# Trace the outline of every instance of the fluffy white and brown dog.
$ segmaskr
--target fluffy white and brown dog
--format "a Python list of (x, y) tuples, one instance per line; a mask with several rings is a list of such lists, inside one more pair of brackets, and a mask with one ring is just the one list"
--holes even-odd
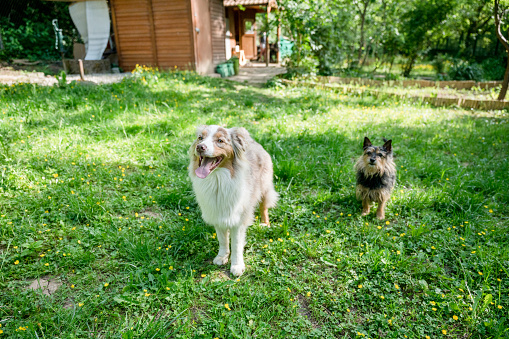
[(219, 251), (213, 262), (217, 265), (227, 264), (230, 251), (229, 241), (230, 235), (232, 240), (231, 253), (231, 273), (236, 276), (240, 276), (244, 272), (245, 268), (243, 253), (247, 228), (252, 224), (256, 207), (260, 205), (261, 219), (262, 223), (269, 225), (268, 209), (275, 206), (278, 196), (273, 185), (273, 167), (270, 155), (265, 151), (263, 147), (252, 139), (245, 128), (225, 128), (215, 125), (207, 125), (197, 127), (197, 138), (191, 147), (189, 173), (197, 200), (202, 212), (202, 216), (205, 222), (215, 227), (216, 232), (219, 243)]

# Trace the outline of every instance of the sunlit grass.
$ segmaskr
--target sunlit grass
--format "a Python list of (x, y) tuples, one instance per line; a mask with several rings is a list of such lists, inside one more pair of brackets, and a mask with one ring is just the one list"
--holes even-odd
[[(21, 85), (0, 88), (0, 329), (5, 337), (69, 337), (96, 336), (129, 338), (146, 337), (220, 338), (247, 337), (385, 337), (392, 338), (457, 337), (492, 338), (507, 336), (509, 299), (508, 182), (508, 113), (443, 109), (333, 90), (294, 87), (258, 89), (182, 72), (162, 73), (140, 68), (134, 77), (119, 84), (89, 87), (72, 84), (64, 88)], [(245, 253), (247, 269), (243, 277), (230, 279), (227, 269), (211, 264), (218, 247), (214, 229), (204, 224), (187, 178), (188, 152), (197, 125), (204, 123), (246, 127), (273, 157), (276, 188), (281, 197), (278, 207), (271, 211), (273, 227), (251, 226)], [(392, 138), (398, 171), (397, 184), (384, 221), (360, 216), (361, 207), (354, 197), (354, 159), (361, 154), (364, 135), (380, 145), (383, 137)], [(64, 283), (51, 298), (23, 288), (35, 278), (50, 276)]]

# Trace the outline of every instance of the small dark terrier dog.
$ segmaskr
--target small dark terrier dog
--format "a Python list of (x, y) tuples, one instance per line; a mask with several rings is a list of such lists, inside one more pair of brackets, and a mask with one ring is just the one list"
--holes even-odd
[(383, 139), (385, 143), (382, 147), (373, 146), (369, 139), (365, 136), (363, 147), (364, 153), (356, 162), (355, 167), (357, 178), (356, 195), (357, 199), (362, 201), (363, 208), (362, 213), (363, 216), (369, 214), (370, 210), (370, 204), (374, 202), (378, 203), (378, 208), (376, 214), (379, 220), (385, 219), (385, 206), (390, 197), (391, 192), (395, 184), (396, 178), (396, 168), (393, 159), (392, 147), (391, 140)]

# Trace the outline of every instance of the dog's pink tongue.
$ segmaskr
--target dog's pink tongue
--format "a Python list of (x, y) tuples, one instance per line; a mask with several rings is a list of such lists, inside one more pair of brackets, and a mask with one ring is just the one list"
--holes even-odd
[(204, 179), (205, 178), (211, 173), (211, 169), (212, 165), (215, 160), (215, 158), (210, 158), (204, 157), (202, 161), (202, 163), (200, 167), (195, 170), (195, 174), (200, 178)]

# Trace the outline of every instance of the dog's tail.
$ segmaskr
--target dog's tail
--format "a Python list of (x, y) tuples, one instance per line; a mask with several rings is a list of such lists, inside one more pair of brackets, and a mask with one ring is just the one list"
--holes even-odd
[(279, 195), (275, 190), (273, 186), (266, 191), (262, 199), (264, 204), (267, 208), (271, 208), (276, 206), (276, 204), (279, 199)]

